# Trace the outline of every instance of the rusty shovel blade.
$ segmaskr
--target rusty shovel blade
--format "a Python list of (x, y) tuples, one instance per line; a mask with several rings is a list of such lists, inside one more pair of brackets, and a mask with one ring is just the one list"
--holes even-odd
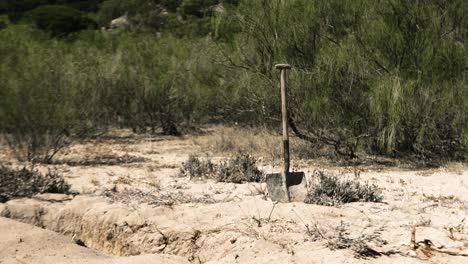
[[(267, 174), (266, 180), (268, 192), (272, 200), (275, 201), (284, 203), (291, 202), (304, 202), (307, 195), (307, 187), (304, 172), (290, 172), (284, 173)], [(284, 182), (283, 177), (286, 176), (286, 186), (284, 186)]]

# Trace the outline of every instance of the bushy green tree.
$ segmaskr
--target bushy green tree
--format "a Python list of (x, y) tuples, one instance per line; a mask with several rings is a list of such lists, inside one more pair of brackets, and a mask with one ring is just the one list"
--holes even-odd
[[(335, 146), (337, 152), (353, 157), (359, 149), (391, 154), (403, 152), (413, 152), (424, 158), (439, 155), (456, 157), (466, 151), (467, 115), (466, 108), (467, 88), (465, 75), (467, 66), (465, 16), (466, 6), (462, 1), (440, 2), (435, 0), (417, 1), (394, 0), (390, 1), (307, 1), (303, 0), (283, 1), (272, 1), (261, 0), (242, 2), (237, 14), (242, 30), (236, 37), (234, 54), (226, 51), (227, 63), (242, 73), (247, 73), (250, 80), (257, 79), (257, 86), (249, 93), (258, 95), (247, 108), (256, 109), (256, 113), (263, 113), (266, 105), (279, 110), (278, 100), (271, 97), (277, 82), (277, 74), (272, 70), (275, 63), (291, 63), (296, 67), (291, 73), (290, 91), (291, 99), (291, 124), (297, 134), (303, 138)], [(266, 111), (266, 118), (279, 115), (277, 110)]]
[(179, 134), (178, 125), (182, 122), (188, 124), (202, 115), (203, 109), (210, 100), (209, 96), (203, 97), (204, 90), (200, 90), (203, 83), (199, 79), (207, 80), (211, 77), (200, 68), (207, 65), (199, 63), (204, 60), (193, 54), (194, 48), (186, 42), (170, 37), (159, 39), (150, 35), (140, 37), (138, 42), (134, 43), (134, 34), (120, 36), (117, 54), (114, 66), (115, 72), (113, 76), (111, 89), (108, 94), (109, 104), (125, 123), (138, 131), (145, 130), (148, 126), (153, 131), (160, 127), (165, 134)]
[[(29, 28), (22, 26), (13, 26), (0, 32), (0, 52), (1, 56), (0, 79), (2, 86), (0, 90), (0, 131), (17, 155), (18, 159), (45, 162), (50, 162), (56, 153), (71, 142), (74, 138), (79, 137), (90, 131), (94, 119), (88, 118), (99, 114), (91, 112), (96, 103), (91, 84), (84, 84), (88, 79), (80, 79), (93, 71), (90, 67), (84, 68), (75, 67), (78, 58), (68, 52), (64, 44), (53, 40), (45, 40), (46, 36)], [(87, 63), (91, 62), (92, 57), (88, 57)]]

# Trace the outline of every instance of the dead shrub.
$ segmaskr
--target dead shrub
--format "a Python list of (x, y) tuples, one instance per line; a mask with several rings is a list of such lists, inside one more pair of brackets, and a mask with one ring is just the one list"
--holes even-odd
[(164, 206), (171, 207), (175, 205), (190, 203), (197, 203), (210, 204), (218, 202), (207, 195), (197, 197), (181, 192), (172, 193), (168, 192), (166, 193), (147, 191), (139, 189), (125, 189), (121, 191), (117, 191), (116, 187), (108, 190), (104, 191), (103, 196), (107, 198), (110, 202), (118, 202), (129, 205), (134, 204), (140, 205), (138, 204), (144, 203), (155, 206)]
[(357, 202), (381, 202), (383, 198), (378, 187), (372, 184), (366, 183), (362, 183), (356, 180), (344, 179), (346, 180), (340, 180), (336, 175), (329, 175), (322, 171), (316, 171), (316, 177), (317, 181), (312, 185), (305, 200), (305, 203), (332, 206), (346, 203)]
[(381, 239), (379, 230), (374, 231), (372, 234), (362, 234), (359, 236), (354, 238), (350, 236), (349, 232), (347, 230), (347, 225), (343, 222), (333, 230), (334, 235), (328, 235), (327, 240), (326, 246), (331, 250), (350, 249), (354, 252), (354, 257), (360, 259), (377, 258), (385, 255), (387, 256), (399, 253), (395, 251), (378, 251), (372, 248), (371, 245), (378, 247), (387, 244), (387, 241)]
[(233, 158), (226, 161), (223, 161), (219, 167), (217, 174), (217, 180), (221, 182), (241, 183), (244, 182), (261, 182), (265, 181), (265, 175), (256, 165), (257, 159), (251, 155), (245, 154), (240, 154)]
[(265, 174), (256, 166), (257, 159), (251, 155), (245, 154), (238, 154), (233, 158), (223, 161), (218, 165), (212, 163), (210, 159), (204, 160), (197, 158), (199, 157), (191, 156), (186, 162), (182, 163), (179, 175), (183, 176), (187, 176), (191, 178), (197, 178), (214, 179), (220, 182), (238, 183), (249, 182), (263, 182), (265, 179)]
[(212, 163), (210, 159), (203, 160), (195, 156), (191, 155), (187, 161), (183, 162), (179, 172), (179, 176), (183, 177), (184, 176), (188, 176), (191, 178), (195, 177), (200, 178), (198, 177), (212, 178), (216, 173), (216, 168), (215, 164)]
[(70, 185), (67, 184), (63, 176), (54, 171), (49, 170), (47, 173), (43, 174), (35, 170), (31, 170), (24, 168), (19, 170), (1, 166), (0, 169), (0, 202), (5, 202), (15, 198), (30, 197), (36, 194), (45, 193), (62, 193), (66, 194), (70, 193)]
[(112, 154), (104, 154), (102, 155), (98, 155), (91, 158), (87, 157), (78, 161), (72, 160), (58, 160), (52, 163), (55, 164), (65, 164), (69, 166), (113, 166), (117, 165), (126, 164), (139, 163), (147, 161), (147, 159), (140, 157), (134, 156), (127, 154), (120, 156)]
[(312, 225), (306, 224), (304, 223), (307, 230), (307, 234), (311, 237), (313, 241), (325, 241), (325, 246), (331, 250), (338, 250), (349, 249), (353, 251), (355, 258), (362, 259), (377, 258), (383, 256), (388, 256), (401, 253), (399, 251), (393, 250), (379, 251), (373, 248), (380, 248), (388, 243), (387, 241), (381, 238), (383, 227), (378, 228), (365, 233), (365, 228), (358, 236), (352, 237), (348, 229), (349, 225), (341, 221), (339, 226), (333, 227), (323, 228), (316, 222)]

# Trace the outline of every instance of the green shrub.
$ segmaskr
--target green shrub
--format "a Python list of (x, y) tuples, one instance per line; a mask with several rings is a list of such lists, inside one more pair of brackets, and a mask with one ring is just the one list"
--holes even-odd
[(220, 165), (213, 164), (210, 159), (204, 160), (194, 156), (190, 156), (188, 160), (182, 164), (179, 175), (184, 176), (188, 176), (191, 178), (197, 178), (214, 179), (220, 182), (238, 183), (237, 184), (248, 182), (265, 182), (265, 173), (259, 169), (256, 164), (258, 159), (248, 154), (239, 154), (230, 159), (222, 161)]
[(304, 139), (332, 146), (337, 154), (351, 158), (356, 157), (359, 151), (397, 156), (407, 153), (415, 154), (418, 158), (427, 159), (438, 157), (463, 158), (467, 150), (464, 140), (467, 130), (468, 115), (465, 101), (468, 96), (466, 78), (466, 46), (462, 40), (466, 38), (464, 26), (468, 23), (463, 13), (466, 8), (462, 1), (453, 1), (442, 4), (434, 0), (410, 2), (402, 0), (382, 1), (299, 1), (276, 1), (242, 1), (236, 12), (241, 30), (226, 47), (223, 53), (237, 78), (236, 93), (247, 93), (240, 98), (250, 98), (237, 103), (232, 98), (228, 104), (236, 108), (246, 110), (235, 119), (269, 123), (280, 116), (279, 110), (278, 74), (273, 68), (274, 64), (287, 62), (296, 67), (290, 72), (289, 84), (290, 102), (290, 123), (295, 133)]
[(2, 13), (4, 13), (8, 14), (10, 21), (15, 22), (17, 22), (23, 18), (23, 16), (26, 12), (38, 7), (42, 5), (53, 4), (54, 4), (55, 0), (19, 0), (15, 1), (5, 0), (0, 0), (0, 6)]
[(99, 7), (103, 0), (56, 0), (54, 4), (59, 5), (65, 5), (76, 9), (85, 12), (95, 12), (99, 10)]
[(69, 35), (71, 33), (86, 29), (92, 28), (96, 28), (97, 24), (93, 20), (89, 18), (83, 13), (75, 9), (69, 7), (57, 5), (45, 5), (37, 8), (29, 12), (28, 11), (28, 16), (34, 23), (37, 27), (41, 29), (51, 33), (53, 36), (57, 37)]
[(202, 41), (194, 40), (190, 43), (170, 36), (161, 38), (156, 37), (150, 34), (139, 35), (139, 42), (134, 41), (135, 34), (122, 34), (119, 38), (119, 43), (113, 64), (114, 73), (112, 77), (105, 103), (111, 108), (114, 113), (118, 113), (122, 125), (132, 127), (136, 132), (145, 130), (149, 127), (153, 133), (161, 127), (163, 134), (180, 135), (179, 129), (182, 125), (189, 126), (204, 116), (208, 107), (216, 103), (211, 100), (210, 87), (215, 87), (218, 81), (217, 76), (212, 74), (214, 70), (209, 63), (209, 59), (203, 54), (193, 52), (199, 48), (204, 47), (206, 53), (211, 49)]
[(306, 203), (330, 206), (335, 206), (341, 204), (355, 202), (381, 202), (383, 198), (377, 186), (368, 184), (368, 183), (363, 184), (356, 180), (343, 180), (334, 175), (329, 175), (322, 171), (317, 171), (316, 180), (312, 185), (305, 200)]
[(193, 16), (201, 18), (208, 14), (210, 14), (210, 12), (209, 8), (215, 5), (220, 1), (217, 0), (183, 0), (178, 9), (179, 12), (184, 16)]
[(36, 194), (45, 193), (61, 193), (66, 194), (70, 193), (70, 185), (66, 183), (62, 175), (52, 171), (48, 171), (47, 173), (43, 174), (35, 170), (31, 170), (24, 168), (20, 170), (0, 166), (0, 202), (5, 202), (12, 199), (17, 198), (30, 197)]
[(258, 159), (250, 155), (246, 154), (240, 154), (235, 157), (226, 161), (222, 162), (219, 168), (217, 180), (221, 182), (243, 183), (246, 182), (265, 182), (265, 174), (260, 170), (258, 168), (256, 164)]
[(191, 178), (210, 178), (214, 176), (216, 172), (216, 166), (209, 159), (205, 160), (199, 158), (195, 156), (190, 156), (188, 160), (182, 163), (179, 173), (180, 176), (187, 176)]
[[(102, 25), (127, 13), (131, 26), (123, 32), (99, 32), (95, 30), (80, 30), (95, 26), (83, 13), (67, 7), (43, 6), (53, 4), (75, 6), (85, 1), (30, 1), (0, 1), (0, 7), (12, 14), (29, 13), (38, 26), (57, 36), (69, 37), (49, 40), (46, 33), (13, 24), (0, 31), (0, 103), (0, 130), (7, 138), (14, 136), (28, 151), (43, 149), (59, 135), (59, 142), (69, 142), (80, 128), (117, 126), (133, 128), (137, 132), (151, 131), (177, 135), (185, 128), (209, 122), (278, 128), (280, 119), (279, 74), (274, 68), (275, 63), (291, 63), (294, 67), (289, 73), (289, 122), (294, 134), (320, 147), (326, 145), (333, 149), (337, 157), (356, 158), (363, 152), (398, 157), (409, 155), (422, 159), (464, 159), (468, 153), (467, 60), (466, 31), (468, 20), (465, 15), (467, 5), (461, 0), (441, 2), (436, 0), (412, 1), (401, 0), (381, 1), (300, 0), (282, 1), (208, 1), (194, 0), (174, 1), (142, 0), (135, 1), (107, 0), (101, 4), (98, 16)], [(220, 2), (226, 8), (221, 12), (213, 13), (211, 7)]]
[(13, 1), (7, 0), (0, 0), (0, 14), (8, 14), (11, 20), (15, 22), (19, 21), (23, 16), (27, 12), (41, 6), (50, 5), (59, 5), (66, 6), (80, 10), (86, 12), (93, 12), (97, 11), (100, 4), (103, 0), (17, 0)]
[(68, 53), (66, 44), (53, 40), (49, 40), (42, 34), (24, 26), (12, 26), (0, 32), (0, 53), (1, 57), (0, 78), (2, 85), (0, 92), (0, 132), (15, 152), (20, 160), (26, 160), (42, 162), (50, 162), (57, 152), (77, 138), (87, 133), (94, 125), (93, 121), (98, 119), (102, 112), (95, 112), (100, 91), (94, 86), (97, 78), (101, 76), (99, 72), (95, 73), (97, 67), (92, 63), (98, 63), (99, 58), (90, 47), (84, 52), (76, 48), (74, 53)]

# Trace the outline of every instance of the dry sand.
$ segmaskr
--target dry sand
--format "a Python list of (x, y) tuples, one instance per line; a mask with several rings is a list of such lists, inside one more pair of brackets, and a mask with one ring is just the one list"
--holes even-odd
[(146, 255), (127, 257), (114, 257), (105, 255), (95, 250), (80, 246), (76, 244), (69, 238), (51, 231), (43, 229), (27, 224), (4, 218), (0, 218), (0, 232), (1, 236), (0, 243), (0, 263), (29, 263), (46, 264), (55, 263), (86, 264), (109, 263), (114, 264), (153, 263), (175, 264), (176, 263), (189, 263), (181, 257), (160, 254), (156, 255)]
[[(256, 183), (241, 184), (221, 183), (178, 176), (179, 166), (190, 154), (207, 155), (218, 161), (224, 157), (217, 156), (194, 143), (209, 139), (210, 135), (193, 138), (148, 137), (121, 134), (99, 141), (77, 144), (57, 158), (78, 163), (105, 155), (123, 159), (140, 158), (138, 162), (123, 164), (85, 166), (53, 165), (80, 194), (75, 196), (45, 194), (30, 198), (13, 200), (0, 205), (0, 215), (11, 219), (0, 218), (0, 263), (246, 263), (468, 263), (468, 234), (465, 228), (468, 209), (468, 170), (465, 164), (452, 164), (440, 168), (415, 170), (395, 167), (364, 166), (349, 168), (311, 161), (293, 160), (294, 167), (307, 173), (310, 179), (315, 169), (324, 169), (342, 176), (369, 182), (382, 188), (384, 203), (353, 203), (335, 207), (329, 207), (299, 203), (275, 204), (265, 195), (265, 185)], [(430, 240), (432, 247), (422, 246), (415, 250), (409, 245), (413, 223), (416, 227), (416, 241)], [(7, 152), (0, 154), (1, 160), (14, 166), (23, 165), (13, 161)], [(280, 169), (265, 161), (261, 168), (268, 172), (275, 172)], [(87, 248), (79, 246), (75, 243), (84, 244)]]

